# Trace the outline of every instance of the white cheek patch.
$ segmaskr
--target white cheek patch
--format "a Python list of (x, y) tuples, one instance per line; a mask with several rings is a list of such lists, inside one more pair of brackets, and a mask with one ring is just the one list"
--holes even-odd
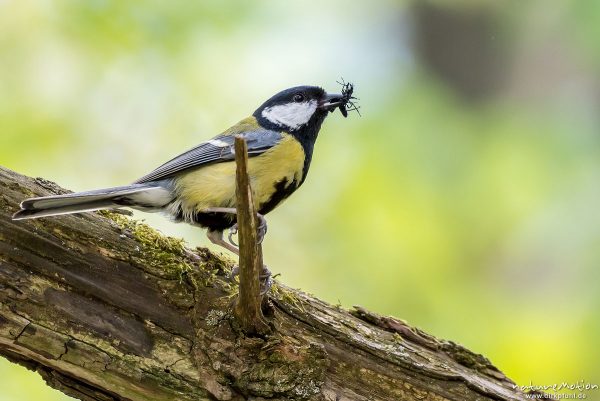
[(288, 127), (291, 129), (296, 129), (303, 125), (307, 124), (310, 119), (316, 110), (317, 106), (317, 102), (314, 99), (308, 102), (294, 103), (289, 103), (265, 108), (261, 113), (263, 117), (273, 123), (283, 127)]

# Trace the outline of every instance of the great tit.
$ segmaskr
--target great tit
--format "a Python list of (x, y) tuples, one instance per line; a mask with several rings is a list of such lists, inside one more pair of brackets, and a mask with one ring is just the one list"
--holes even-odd
[(223, 231), (236, 225), (236, 195), (234, 139), (237, 134), (243, 136), (247, 142), (249, 159), (248, 170), (256, 206), (260, 215), (267, 214), (300, 187), (306, 178), (312, 157), (314, 145), (323, 122), (328, 114), (338, 108), (346, 116), (346, 104), (353, 106), (352, 87), (345, 84), (341, 94), (327, 94), (322, 88), (313, 86), (299, 86), (281, 91), (266, 101), (251, 115), (219, 135), (173, 158), (130, 185), (55, 196), (33, 198), (24, 200), (12, 218), (16, 220), (125, 207), (151, 212), (162, 212), (177, 222), (184, 222), (206, 228), (209, 241), (238, 254), (237, 246), (223, 239)]

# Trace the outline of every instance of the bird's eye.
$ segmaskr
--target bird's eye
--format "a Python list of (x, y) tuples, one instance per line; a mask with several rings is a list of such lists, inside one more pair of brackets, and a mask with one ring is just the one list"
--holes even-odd
[(303, 102), (305, 98), (304, 97), (302, 94), (295, 94), (293, 98), (293, 101), (296, 102)]

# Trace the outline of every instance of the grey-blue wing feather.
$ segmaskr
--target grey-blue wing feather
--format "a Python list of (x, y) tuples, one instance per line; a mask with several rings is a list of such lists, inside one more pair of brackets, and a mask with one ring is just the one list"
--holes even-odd
[[(213, 163), (233, 160), (235, 158), (234, 149), (234, 144), (235, 136), (231, 135), (220, 135), (191, 149), (165, 163), (150, 173), (136, 181), (135, 183), (144, 183), (169, 178), (183, 171), (203, 165)], [(258, 130), (248, 131), (241, 134), (246, 140), (248, 147), (248, 153), (250, 157), (260, 155), (278, 143), (283, 138), (280, 132), (262, 129)]]

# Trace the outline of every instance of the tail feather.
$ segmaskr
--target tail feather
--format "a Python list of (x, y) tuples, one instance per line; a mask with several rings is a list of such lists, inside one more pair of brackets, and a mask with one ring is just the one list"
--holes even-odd
[(20, 205), (21, 209), (12, 216), (13, 220), (18, 220), (74, 213), (84, 212), (128, 206), (144, 208), (157, 208), (163, 206), (172, 200), (171, 192), (164, 186), (148, 184), (135, 184), (131, 185), (62, 195), (25, 199)]

